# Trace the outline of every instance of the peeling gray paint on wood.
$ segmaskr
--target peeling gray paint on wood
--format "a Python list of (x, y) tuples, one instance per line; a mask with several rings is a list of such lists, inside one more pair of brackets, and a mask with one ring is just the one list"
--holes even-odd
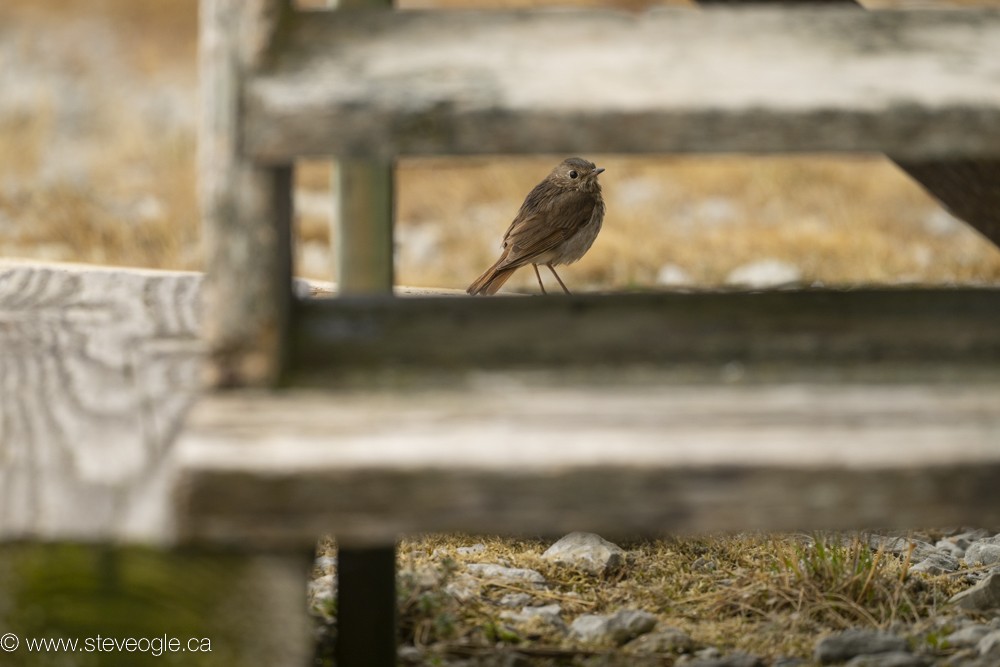
[(199, 190), (207, 268), (205, 336), (209, 346), (210, 382), (217, 386), (268, 385), (276, 382), (283, 365), (291, 289), (292, 157), (267, 167), (247, 159), (240, 130), (243, 86), (248, 75), (259, 68), (290, 9), (284, 0), (205, 0), (200, 4), (199, 72), (202, 111), (199, 128)]
[(182, 419), (200, 389), (203, 347), (198, 338), (201, 274), (65, 265), (42, 265), (1, 260), (0, 269), (0, 538), (91, 540), (115, 539), (162, 542), (169, 532), (167, 458)]
[(729, 152), (846, 151), (888, 152), (899, 159), (1000, 156), (1000, 139), (993, 130), (1000, 121), (1000, 64), (995, 57), (995, 44), (1000, 43), (1000, 13), (990, 10), (861, 12), (849, 7), (757, 8), (705, 10), (661, 9), (639, 14), (605, 11), (386, 12), (372, 11), (320, 12), (296, 15), (281, 45), (264, 68), (246, 81), (243, 134), (248, 155), (263, 161), (283, 161), (297, 155), (333, 154), (390, 157), (400, 154), (577, 153), (583, 145), (590, 152), (649, 153), (687, 151)]
[(1000, 494), (994, 482), (1000, 471), (1000, 384), (872, 385), (865, 384), (762, 386), (616, 386), (613, 374), (600, 383), (548, 385), (497, 373), (458, 387), (389, 392), (327, 394), (303, 391), (215, 396), (197, 406), (179, 448), (179, 534), (184, 541), (282, 548), (309, 543), (319, 532), (330, 531), (355, 544), (390, 543), (398, 534), (431, 531), (472, 531), (485, 534), (554, 534), (580, 529), (608, 535), (758, 530), (838, 529), (990, 524), (1000, 519)]
[(751, 365), (764, 376), (779, 374), (783, 364), (827, 375), (866, 372), (876, 380), (882, 367), (887, 375), (939, 364), (977, 370), (1000, 366), (1000, 290), (980, 288), (952, 289), (862, 288), (852, 290), (822, 289), (759, 292), (705, 292), (477, 298), (429, 297), (418, 299), (341, 299), (304, 301), (297, 303), (289, 375), (297, 381), (312, 384), (335, 384), (347, 370), (406, 369), (454, 370), (519, 368), (549, 370), (634, 364), (664, 368), (705, 367), (711, 379), (727, 363)]

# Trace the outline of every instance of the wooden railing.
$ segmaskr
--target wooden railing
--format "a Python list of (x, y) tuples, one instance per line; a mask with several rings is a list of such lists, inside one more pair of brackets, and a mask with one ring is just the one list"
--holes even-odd
[[(114, 277), (55, 273), (69, 288), (46, 294), (37, 268), (9, 268), (0, 305), (4, 349), (4, 475), (0, 535), (9, 539), (146, 539), (160, 545), (232, 546), (258, 553), (287, 581), (322, 532), (339, 538), (339, 665), (393, 663), (393, 540), (401, 533), (435, 530), (550, 533), (568, 530), (657, 534), (672, 531), (869, 527), (998, 522), (1000, 456), (1000, 292), (994, 288), (884, 289), (472, 298), (392, 297), (392, 163), (402, 154), (754, 152), (884, 152), (990, 239), (1000, 241), (1000, 60), (1000, 14), (991, 10), (863, 12), (856, 7), (731, 7), (632, 14), (611, 11), (399, 12), (362, 5), (329, 12), (300, 12), (281, 0), (202, 0), (200, 171), (208, 270), (201, 321), (211, 393), (197, 402), (177, 443), (161, 411), (183, 412), (195, 394), (176, 391), (176, 374), (161, 383), (159, 362), (102, 369), (101, 337), (136, 326), (121, 345), (156, 362), (174, 349), (160, 339), (171, 326), (193, 326), (169, 290), (197, 291), (191, 278), (128, 279), (115, 307)], [(44, 394), (5, 391), (27, 377), (47, 387), (72, 386), (73, 365), (52, 367), (20, 352), (61, 313), (54, 338), (94, 372), (124, 378), (137, 405), (156, 405), (132, 426), (160, 434), (134, 458), (126, 446), (108, 464), (67, 434), (66, 419), (88, 402), (44, 403)], [(342, 194), (339, 296), (325, 301), (295, 296), (292, 289), (291, 228), (293, 162), (306, 154), (338, 159)], [(89, 293), (109, 301), (105, 320), (65, 315)], [(190, 374), (201, 349), (188, 332), (180, 367)], [(149, 370), (150, 394), (133, 383), (139, 367)], [(10, 459), (10, 434), (33, 454)], [(62, 472), (30, 487), (39, 470)], [(275, 585), (286, 603), (295, 587)]]

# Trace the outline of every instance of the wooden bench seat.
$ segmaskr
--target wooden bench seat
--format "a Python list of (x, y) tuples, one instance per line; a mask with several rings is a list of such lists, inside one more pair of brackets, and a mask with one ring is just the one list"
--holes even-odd
[(490, 534), (548, 534), (585, 529), (608, 535), (682, 533), (701, 531), (831, 529), (996, 523), (1000, 513), (1000, 380), (911, 384), (664, 384), (651, 375), (590, 378), (555, 385), (534, 375), (484, 373), (451, 387), (329, 392), (290, 390), (279, 392), (241, 391), (208, 396), (195, 407), (179, 444), (179, 535), (182, 540), (282, 549), (308, 548), (319, 534), (332, 532), (347, 544), (392, 544), (399, 535), (435, 531), (457, 531)]

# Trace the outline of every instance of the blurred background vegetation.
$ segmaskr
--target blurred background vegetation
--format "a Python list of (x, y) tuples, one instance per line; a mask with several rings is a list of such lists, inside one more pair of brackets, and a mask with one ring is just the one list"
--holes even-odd
[[(184, 269), (202, 269), (195, 181), (197, 94), (197, 0), (4, 0), (0, 7), (0, 256)], [(1000, 280), (1000, 251), (948, 214), (883, 156), (680, 156), (632, 157), (583, 154), (608, 169), (602, 177), (608, 209), (604, 230), (588, 257), (562, 274), (571, 286), (592, 289), (620, 289), (755, 282), (818, 284), (893, 283), (994, 283)], [(398, 284), (463, 288), (495, 258), (501, 237), (525, 195), (562, 156), (405, 159), (399, 163), (397, 210)], [(331, 277), (329, 163), (309, 160), (296, 166), (297, 273), (316, 278)], [(403, 7), (581, 4), (570, 0), (532, 2), (525, 0), (409, 0)], [(644, 0), (587, 0), (583, 3), (638, 9), (653, 4)], [(534, 289), (532, 272), (521, 272), (512, 288)], [(996, 0), (962, 4), (1000, 5)]]

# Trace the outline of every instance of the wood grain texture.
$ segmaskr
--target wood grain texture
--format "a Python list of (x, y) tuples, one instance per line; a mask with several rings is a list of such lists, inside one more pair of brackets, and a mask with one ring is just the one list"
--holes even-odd
[(210, 380), (220, 386), (273, 384), (280, 376), (284, 355), (291, 287), (291, 158), (268, 168), (246, 158), (240, 134), (243, 85), (249, 75), (260, 67), (285, 15), (291, 10), (283, 0), (206, 0), (200, 4), (199, 54), (201, 105), (199, 132), (199, 189), (208, 277), (205, 292), (206, 305), (205, 336), (210, 352)]
[[(994, 159), (973, 160), (950, 157), (935, 161), (909, 161), (905, 159), (895, 159), (896, 163), (954, 214), (972, 226), (995, 244), (1000, 245), (1000, 160)], [(757, 0), (762, 3), (771, 2), (787, 6), (791, 4), (815, 4), (818, 0)], [(864, 9), (856, 0), (822, 0), (826, 3)], [(697, 0), (702, 5), (725, 4), (730, 0)]]
[(199, 389), (203, 348), (198, 339), (200, 274), (21, 263), (2, 260), (0, 268), (0, 539), (22, 538), (91, 540), (115, 538), (149, 541), (164, 540), (169, 522), (164, 501), (167, 486), (166, 459), (183, 417)]
[(398, 154), (540, 153), (576, 154), (582, 145), (592, 152), (649, 153), (687, 151), (879, 151), (904, 159), (996, 157), (1000, 152), (1000, 64), (995, 57), (995, 44), (1000, 43), (1000, 13), (993, 11), (856, 11), (849, 7), (759, 8), (665, 9), (639, 14), (593, 11), (413, 12), (349, 11), (295, 14), (282, 36), (281, 46), (246, 84), (243, 135), (247, 153), (255, 159), (281, 162), (298, 155), (336, 154), (393, 157)]
[(808, 373), (845, 375), (852, 371), (897, 366), (914, 373), (924, 365), (943, 364), (983, 371), (1000, 369), (1000, 291), (991, 289), (870, 289), (745, 292), (712, 292), (474, 298), (430, 297), (409, 299), (351, 298), (300, 301), (296, 308), (289, 377), (307, 384), (334, 384), (352, 370), (394, 369), (464, 370), (490, 368), (552, 369), (633, 364), (686, 369), (717, 380), (722, 367), (734, 363), (778, 373), (782, 364), (807, 369)]
[(587, 529), (607, 536), (640, 533), (984, 525), (1000, 521), (1000, 384), (851, 385), (721, 386), (617, 385), (612, 375), (602, 384), (547, 386), (499, 373), (466, 385), (427, 391), (325, 394), (299, 391), (270, 394), (245, 392), (215, 396), (196, 407), (179, 447), (179, 535), (195, 543), (237, 543), (279, 548), (308, 544), (319, 533), (332, 532), (353, 544), (388, 543), (398, 534), (428, 531), (469, 531), (488, 534), (550, 534)]

